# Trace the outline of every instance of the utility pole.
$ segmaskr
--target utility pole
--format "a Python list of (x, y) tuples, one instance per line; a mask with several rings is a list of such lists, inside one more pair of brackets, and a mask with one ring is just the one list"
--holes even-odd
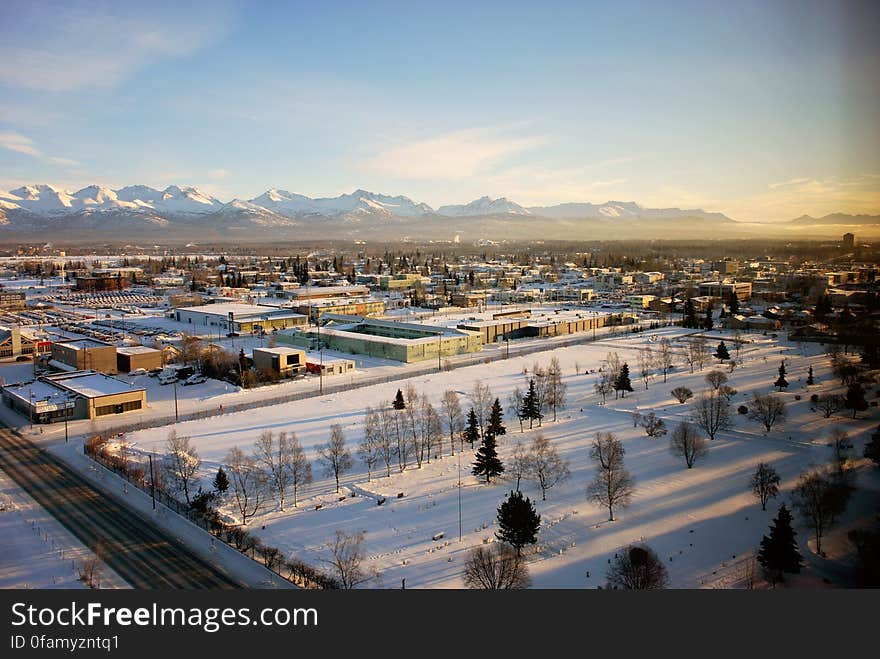
[(69, 410), (69, 402), (70, 404), (69, 393), (65, 399), (64, 419), (65, 425), (65, 443), (69, 442), (68, 424)]
[(173, 383), (174, 398), (175, 416), (175, 421), (178, 422), (179, 420), (178, 404), (177, 385), (177, 379)]
[(155, 482), (153, 466), (153, 461), (152, 454), (148, 454), (150, 469), (150, 481), (151, 489), (152, 505), (154, 511), (156, 509), (155, 492)]

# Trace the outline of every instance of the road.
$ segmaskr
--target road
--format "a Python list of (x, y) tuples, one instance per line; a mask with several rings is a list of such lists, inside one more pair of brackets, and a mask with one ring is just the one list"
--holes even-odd
[(247, 586), (200, 558), (179, 542), (169, 537), (153, 523), (116, 499), (101, 492), (51, 454), (17, 435), (0, 422), (0, 467), (25, 491), (51, 514), (86, 546), (93, 547), (99, 538), (103, 541), (105, 563), (135, 589), (227, 589)]

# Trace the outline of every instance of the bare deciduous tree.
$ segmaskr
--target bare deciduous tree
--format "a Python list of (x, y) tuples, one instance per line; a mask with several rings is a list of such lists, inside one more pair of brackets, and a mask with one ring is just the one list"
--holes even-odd
[(668, 338), (664, 338), (659, 341), (657, 349), (654, 355), (655, 363), (656, 368), (663, 374), (663, 378), (664, 384), (667, 380), (667, 375), (674, 366), (675, 355), (673, 351), (671, 342)]
[(705, 375), (705, 380), (713, 391), (717, 391), (728, 382), (728, 376), (724, 372), (716, 370), (712, 370)]
[(85, 586), (91, 589), (100, 589), (104, 574), (104, 562), (106, 550), (103, 538), (99, 537), (91, 547), (92, 553), (80, 563), (78, 570), (79, 580), (83, 582)]
[(556, 421), (558, 409), (564, 408), (566, 400), (566, 394), (567, 388), (562, 379), (562, 371), (558, 359), (554, 356), (550, 361), (546, 374), (547, 379), (545, 400), (546, 404), (553, 412), (553, 420)]
[(189, 436), (179, 436), (175, 430), (171, 430), (167, 437), (165, 447), (167, 452), (163, 464), (163, 470), (166, 476), (166, 481), (172, 492), (183, 492), (187, 505), (191, 503), (190, 492), (198, 479), (198, 472), (201, 466), (201, 460), (195, 448), (191, 443)]
[(380, 460), (380, 428), (381, 422), (378, 414), (373, 408), (368, 406), (365, 411), (364, 428), (364, 434), (358, 446), (358, 455), (367, 468), (368, 472), (368, 482), (370, 482), (374, 465)]
[(845, 471), (849, 466), (849, 461), (852, 456), (853, 445), (847, 433), (843, 429), (835, 427), (831, 431), (829, 441), (829, 445), (832, 451), (832, 462), (835, 472), (839, 474)]
[(762, 510), (766, 510), (766, 505), (770, 498), (775, 498), (779, 492), (780, 477), (775, 469), (772, 465), (763, 462), (758, 465), (751, 481), (752, 490), (756, 498), (761, 502)]
[(594, 389), (602, 398), (602, 404), (604, 405), (608, 396), (613, 390), (613, 377), (609, 369), (601, 372), (597, 381), (594, 385)]
[(748, 415), (750, 419), (757, 421), (763, 424), (767, 432), (770, 432), (773, 426), (781, 422), (785, 419), (786, 415), (785, 402), (780, 398), (771, 394), (761, 395), (754, 393), (752, 403)]
[(289, 467), (291, 476), (290, 483), (293, 488), (293, 504), (296, 508), (299, 488), (312, 482), (313, 478), (312, 467), (295, 433), (291, 432), (288, 437), (288, 443), (290, 456)]
[(523, 401), (524, 395), (521, 388), (517, 386), (513, 390), (508, 399), (508, 412), (511, 416), (515, 416), (519, 420), (521, 431), (521, 433), (524, 432), (524, 427), (523, 423), (526, 417), (523, 416)]
[(255, 457), (267, 474), (269, 484), (279, 498), (279, 509), (283, 511), (287, 491), (293, 481), (292, 467), (293, 457), (293, 450), (286, 432), (280, 432), (276, 440), (271, 431), (266, 430), (262, 432), (255, 445)]
[(591, 448), (590, 455), (596, 465), (596, 475), (588, 487), (588, 496), (601, 505), (608, 509), (610, 522), (614, 520), (614, 508), (627, 506), (631, 500), (634, 488), (634, 482), (630, 474), (624, 466), (624, 457), (625, 451), (622, 444), (613, 434), (605, 432), (598, 432)]
[(353, 535), (349, 535), (340, 529), (336, 531), (334, 540), (331, 546), (331, 559), (324, 561), (331, 565), (343, 589), (352, 589), (376, 576), (362, 567), (366, 556), (363, 548), (364, 538), (363, 532), (359, 532)]
[(729, 428), (731, 423), (728, 398), (716, 392), (706, 392), (697, 400), (692, 413), (692, 422), (708, 436), (710, 440), (714, 440), (719, 431)]
[(802, 475), (794, 491), (793, 496), (794, 507), (813, 531), (816, 542), (816, 552), (821, 555), (821, 539), (834, 516), (834, 507), (833, 484), (820, 473), (813, 472)]
[(689, 389), (685, 387), (680, 386), (673, 389), (671, 392), (673, 396), (679, 403), (683, 404), (688, 400), (693, 397), (693, 392)]
[(350, 452), (346, 445), (344, 434), (340, 424), (332, 424), (330, 428), (330, 437), (327, 443), (318, 446), (318, 454), (324, 465), (326, 475), (335, 477), (336, 493), (340, 491), (340, 475), (351, 469), (353, 465), (353, 460)]
[(631, 545), (616, 554), (607, 573), (608, 587), (632, 590), (643, 590), (664, 589), (668, 584), (668, 574), (663, 563), (652, 549), (646, 545)]
[(464, 581), (467, 588), (474, 589), (497, 590), (516, 589), (524, 589), (530, 586), (531, 582), (524, 559), (511, 547), (504, 543), (497, 542), (487, 546), (477, 546), (469, 552), (466, 559)]
[(641, 424), (648, 436), (653, 438), (660, 437), (666, 434), (667, 432), (666, 426), (664, 420), (658, 416), (653, 411), (650, 412), (642, 418)]
[(527, 456), (529, 476), (537, 482), (542, 490), (542, 500), (546, 500), (546, 492), (557, 484), (567, 479), (570, 473), (567, 461), (560, 458), (556, 449), (542, 433), (538, 433), (534, 439)]
[(653, 370), (656, 363), (656, 359), (650, 346), (647, 346), (640, 350), (637, 356), (637, 359), (639, 374), (644, 383), (646, 390), (649, 388), (649, 382), (654, 374)]
[(670, 442), (670, 449), (674, 455), (685, 458), (684, 459), (688, 468), (692, 468), (696, 461), (705, 456), (708, 452), (707, 442), (694, 425), (686, 421), (677, 425), (672, 434)]
[(393, 410), (390, 403), (386, 402), (380, 406), (378, 413), (379, 419), (378, 452), (386, 468), (386, 477), (390, 477), (390, 471), (392, 459), (395, 453), (395, 418), (396, 414)]
[(531, 461), (531, 457), (528, 450), (522, 441), (517, 441), (513, 448), (511, 459), (505, 466), (505, 476), (510, 479), (516, 481), (516, 491), (520, 491), (521, 480), (528, 477)]
[(463, 417), (461, 408), (459, 398), (456, 392), (452, 390), (447, 390), (444, 393), (441, 403), (443, 411), (443, 416), (449, 436), (451, 451), (451, 455), (455, 456), (455, 438), (458, 437), (461, 443), (461, 434), (463, 431)]
[(256, 515), (263, 507), (268, 494), (267, 480), (266, 475), (252, 456), (245, 455), (238, 447), (234, 447), (225, 456), (226, 470), (229, 477), (233, 500), (239, 513), (242, 525), (246, 525), (249, 519)]
[(823, 414), (824, 418), (829, 418), (834, 414), (844, 409), (845, 407), (845, 399), (843, 396), (836, 394), (822, 394), (817, 397), (816, 408)]

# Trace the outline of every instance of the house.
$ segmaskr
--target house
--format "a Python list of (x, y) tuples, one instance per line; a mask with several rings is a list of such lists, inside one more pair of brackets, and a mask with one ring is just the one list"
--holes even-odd
[(306, 354), (304, 350), (288, 347), (253, 348), (253, 366), (258, 371), (270, 371), (282, 377), (288, 377), (306, 371)]

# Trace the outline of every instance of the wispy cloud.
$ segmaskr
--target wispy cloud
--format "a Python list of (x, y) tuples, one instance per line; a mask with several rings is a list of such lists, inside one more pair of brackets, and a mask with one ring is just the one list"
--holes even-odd
[(488, 173), (511, 156), (541, 147), (549, 142), (548, 138), (541, 136), (524, 136), (512, 135), (508, 127), (494, 128), (478, 128), (449, 132), (435, 136), (382, 146), (379, 152), (362, 163), (362, 168), (384, 176), (406, 179), (456, 181)]
[(229, 170), (221, 168), (215, 169), (208, 172), (208, 176), (213, 179), (223, 179), (228, 177), (231, 173)]
[(30, 138), (15, 132), (10, 131), (0, 132), (0, 147), (4, 148), (8, 150), (33, 156), (39, 156), (41, 155), (34, 145), (33, 141)]
[(79, 161), (73, 159), (61, 157), (56, 157), (48, 157), (47, 161), (53, 164), (65, 166), (77, 166), (80, 164)]
[(184, 56), (197, 51), (225, 31), (229, 21), (228, 7), (220, 3), (211, 3), (209, 12), (187, 3), (139, 5), (135, 3), (111, 3), (98, 10), (89, 4), (73, 3), (63, 5), (27, 2), (12, 2), (4, 10), (4, 27), (0, 29), (0, 83), (23, 88), (55, 92), (114, 85), (142, 67), (158, 59)]

